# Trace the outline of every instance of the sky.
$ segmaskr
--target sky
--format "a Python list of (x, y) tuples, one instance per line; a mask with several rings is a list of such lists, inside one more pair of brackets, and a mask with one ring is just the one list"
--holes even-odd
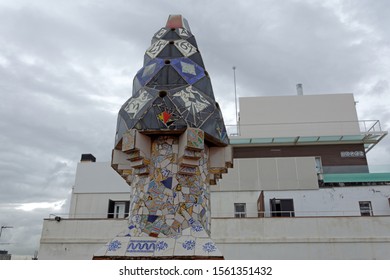
[[(269, 0), (209, 1), (147, 0), (43, 1), (0, 0), (0, 225), (14, 227), (4, 229), (0, 239), (0, 248), (18, 255), (32, 255), (38, 250), (43, 220), (53, 213), (68, 213), (71, 188), (74, 184), (76, 167), (82, 153), (92, 153), (100, 162), (109, 161), (114, 142), (117, 113), (122, 105), (131, 95), (133, 78), (143, 64), (143, 57), (154, 33), (164, 26), (169, 14), (182, 14), (188, 21), (192, 32), (195, 36), (207, 70), (210, 75), (215, 95), (224, 114), (225, 124), (235, 124), (234, 84), (232, 67), (236, 66), (237, 96), (263, 96), (296, 95), (296, 83), (302, 83), (304, 94), (354, 93), (359, 120), (381, 120), (382, 131), (390, 127), (390, 0), (321, 1), (298, 0), (282, 1)], [(369, 165), (390, 165), (390, 137), (385, 137), (368, 155)]]

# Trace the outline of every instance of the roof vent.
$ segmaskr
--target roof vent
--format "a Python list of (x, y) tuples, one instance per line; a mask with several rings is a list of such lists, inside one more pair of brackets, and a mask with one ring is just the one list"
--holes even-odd
[(96, 162), (96, 158), (91, 154), (82, 154), (81, 157), (81, 162)]

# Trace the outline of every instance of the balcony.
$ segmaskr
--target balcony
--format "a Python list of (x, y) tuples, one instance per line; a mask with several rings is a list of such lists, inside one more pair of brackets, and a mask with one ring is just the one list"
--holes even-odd
[(249, 124), (227, 125), (227, 130), (230, 136), (230, 144), (233, 146), (269, 146), (292, 145), (304, 145), (343, 144), (364, 144), (366, 153), (370, 150), (386, 136), (388, 132), (383, 130), (379, 120), (364, 120), (360, 121), (314, 122), (288, 123)]

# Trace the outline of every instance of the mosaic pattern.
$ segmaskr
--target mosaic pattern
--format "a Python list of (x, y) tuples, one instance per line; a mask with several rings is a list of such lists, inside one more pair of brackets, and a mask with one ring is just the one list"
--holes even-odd
[(111, 242), (110, 242), (108, 246), (108, 251), (115, 251), (121, 248), (121, 242), (119, 240), (115, 240)]
[[(145, 52), (144, 66), (137, 73), (133, 82), (133, 96), (121, 107), (118, 118), (116, 145), (120, 142), (126, 130), (135, 128), (141, 131), (155, 131), (166, 129), (182, 131), (189, 127), (199, 128), (203, 130), (207, 137), (218, 145), (225, 146), (229, 143), (221, 111), (215, 100), (210, 78), (205, 70), (202, 58), (198, 50), (197, 44), (186, 20), (180, 16), (174, 20), (175, 16), (170, 16), (166, 26), (157, 31), (153, 37), (151, 46)], [(172, 28), (168, 26), (177, 26)]]
[(186, 132), (187, 132), (187, 147), (191, 149), (199, 150), (203, 150), (204, 148), (204, 134), (202, 130), (189, 128)]
[(127, 248), (127, 252), (154, 252), (156, 248), (156, 241), (145, 240), (141, 240), (141, 241), (130, 242)]
[(207, 242), (207, 243), (203, 245), (203, 250), (206, 252), (213, 252), (217, 250), (217, 248), (214, 243), (210, 242)]
[(158, 241), (160, 242), (156, 242), (155, 249), (155, 250), (160, 251), (166, 250), (168, 248), (168, 244), (167, 243), (163, 241)]
[[(206, 159), (200, 164), (200, 159), (196, 160), (196, 167), (180, 167), (179, 162), (179, 137), (161, 136), (152, 142), (151, 159), (151, 163), (150, 170), (153, 170), (148, 177), (138, 178), (133, 185), (129, 232), (130, 236), (140, 236), (141, 233), (154, 237), (173, 237), (179, 235), (184, 229), (189, 228), (197, 220), (197, 230), (205, 229), (207, 232), (210, 227), (209, 201), (210, 197), (207, 181), (207, 160), (208, 154), (206, 149), (200, 152), (201, 158)], [(199, 149), (199, 138), (203, 133), (192, 131), (188, 139), (194, 140)], [(182, 175), (183, 168), (189, 174), (195, 176)], [(183, 144), (192, 143), (185, 140)], [(197, 136), (195, 141), (193, 133)], [(203, 145), (203, 139), (201, 141)]]
[[(226, 153), (228, 141), (221, 111), (214, 99), (210, 80), (206, 72), (194, 38), (186, 21), (180, 16), (170, 16), (165, 27), (156, 32), (152, 40), (152, 44), (146, 51), (143, 69), (138, 71), (133, 84), (133, 96), (119, 110), (115, 146), (112, 158), (112, 166), (131, 186), (131, 198), (128, 229), (109, 244), (108, 256), (113, 256), (116, 249), (118, 255), (124, 254), (135, 258), (165, 256), (222, 256), (210, 238), (211, 221), (209, 184), (221, 177), (218, 171), (225, 170), (226, 162)], [(209, 143), (213, 145), (211, 149)]]
[(187, 240), (182, 244), (183, 248), (185, 248), (187, 250), (193, 250), (195, 247), (195, 241), (193, 240)]

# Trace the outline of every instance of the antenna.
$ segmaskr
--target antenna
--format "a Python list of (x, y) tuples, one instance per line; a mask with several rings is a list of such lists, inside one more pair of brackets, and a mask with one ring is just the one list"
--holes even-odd
[(234, 77), (234, 84), (235, 100), (235, 111), (236, 123), (238, 126), (238, 116), (237, 101), (237, 97), (236, 82), (236, 71), (235, 73), (236, 67), (234, 66), (231, 68), (233, 69)]

